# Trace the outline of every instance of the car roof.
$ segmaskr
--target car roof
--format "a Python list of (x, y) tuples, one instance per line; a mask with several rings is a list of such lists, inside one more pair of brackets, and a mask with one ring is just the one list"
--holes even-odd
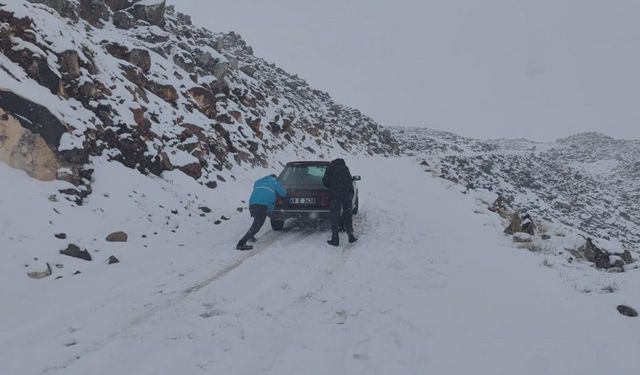
[(288, 161), (287, 166), (306, 165), (329, 165), (330, 162), (326, 161), (292, 161), (294, 162), (289, 162)]

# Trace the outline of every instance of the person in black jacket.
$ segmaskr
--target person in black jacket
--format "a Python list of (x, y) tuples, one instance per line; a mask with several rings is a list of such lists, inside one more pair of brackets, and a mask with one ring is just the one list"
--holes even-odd
[(323, 177), (323, 184), (330, 190), (330, 214), (332, 235), (331, 240), (326, 242), (333, 246), (339, 246), (339, 227), (341, 223), (348, 235), (350, 244), (358, 240), (354, 235), (353, 231), (352, 216), (353, 210), (352, 203), (354, 191), (353, 186), (353, 179), (351, 174), (343, 159), (338, 158), (332, 161), (327, 168)]

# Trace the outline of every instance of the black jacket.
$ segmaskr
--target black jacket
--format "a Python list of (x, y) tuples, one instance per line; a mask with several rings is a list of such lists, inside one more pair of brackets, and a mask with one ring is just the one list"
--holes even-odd
[(353, 193), (353, 182), (351, 174), (343, 159), (334, 159), (329, 165), (326, 170), (322, 180), (325, 187), (329, 188), (330, 192), (349, 192)]

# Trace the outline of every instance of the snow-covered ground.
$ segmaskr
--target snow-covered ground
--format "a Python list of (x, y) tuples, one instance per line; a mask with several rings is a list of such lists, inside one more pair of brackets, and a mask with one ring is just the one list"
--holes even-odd
[[(274, 232), (264, 226), (254, 252), (235, 252), (234, 245), (251, 223), (247, 211), (239, 212), (250, 192), (250, 180), (272, 171), (254, 170), (212, 191), (176, 171), (154, 180), (114, 163), (96, 162), (94, 189), (85, 206), (75, 208), (62, 199), (55, 203), (48, 199), (63, 183), (39, 183), (0, 163), (0, 374), (137, 374), (532, 374), (603, 374), (630, 375), (640, 373), (640, 364), (635, 356), (640, 349), (640, 320), (619, 315), (615, 308), (620, 304), (637, 305), (640, 288), (637, 271), (612, 274), (554, 261), (552, 253), (535, 253), (517, 248), (502, 233), (504, 224), (477, 196), (462, 193), (462, 188), (424, 172), (412, 158), (366, 158), (348, 161), (354, 174), (364, 177), (360, 187), (361, 212), (354, 221), (359, 242), (329, 248), (326, 224), (311, 228), (288, 223), (284, 232)], [(93, 262), (74, 259), (57, 253), (71, 243), (91, 251)], [(108, 244), (104, 237), (117, 230), (127, 231), (129, 242)], [(44, 270), (49, 262), (54, 275), (40, 280), (29, 279), (27, 272)], [(609, 286), (616, 293), (585, 293), (584, 285), (605, 289)], [(115, 255), (121, 263), (106, 265), (110, 255)], [(54, 239), (54, 233), (67, 233), (67, 240)], [(201, 216), (201, 205), (214, 211)]]

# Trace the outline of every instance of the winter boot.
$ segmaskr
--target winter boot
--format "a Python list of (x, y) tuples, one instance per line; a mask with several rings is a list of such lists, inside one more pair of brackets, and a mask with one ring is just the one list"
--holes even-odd
[(254, 237), (252, 237), (248, 239), (248, 242), (256, 243), (257, 241), (258, 240)]
[(333, 232), (332, 235), (331, 240), (329, 240), (326, 242), (330, 245), (335, 246), (339, 246), (339, 237), (338, 232)]
[(357, 241), (358, 239), (354, 236), (353, 232), (349, 232), (351, 233), (348, 233), (348, 239), (349, 243), (353, 243)]
[(253, 246), (244, 244), (237, 244), (236, 249), (238, 250), (245, 251), (252, 250), (253, 248)]

